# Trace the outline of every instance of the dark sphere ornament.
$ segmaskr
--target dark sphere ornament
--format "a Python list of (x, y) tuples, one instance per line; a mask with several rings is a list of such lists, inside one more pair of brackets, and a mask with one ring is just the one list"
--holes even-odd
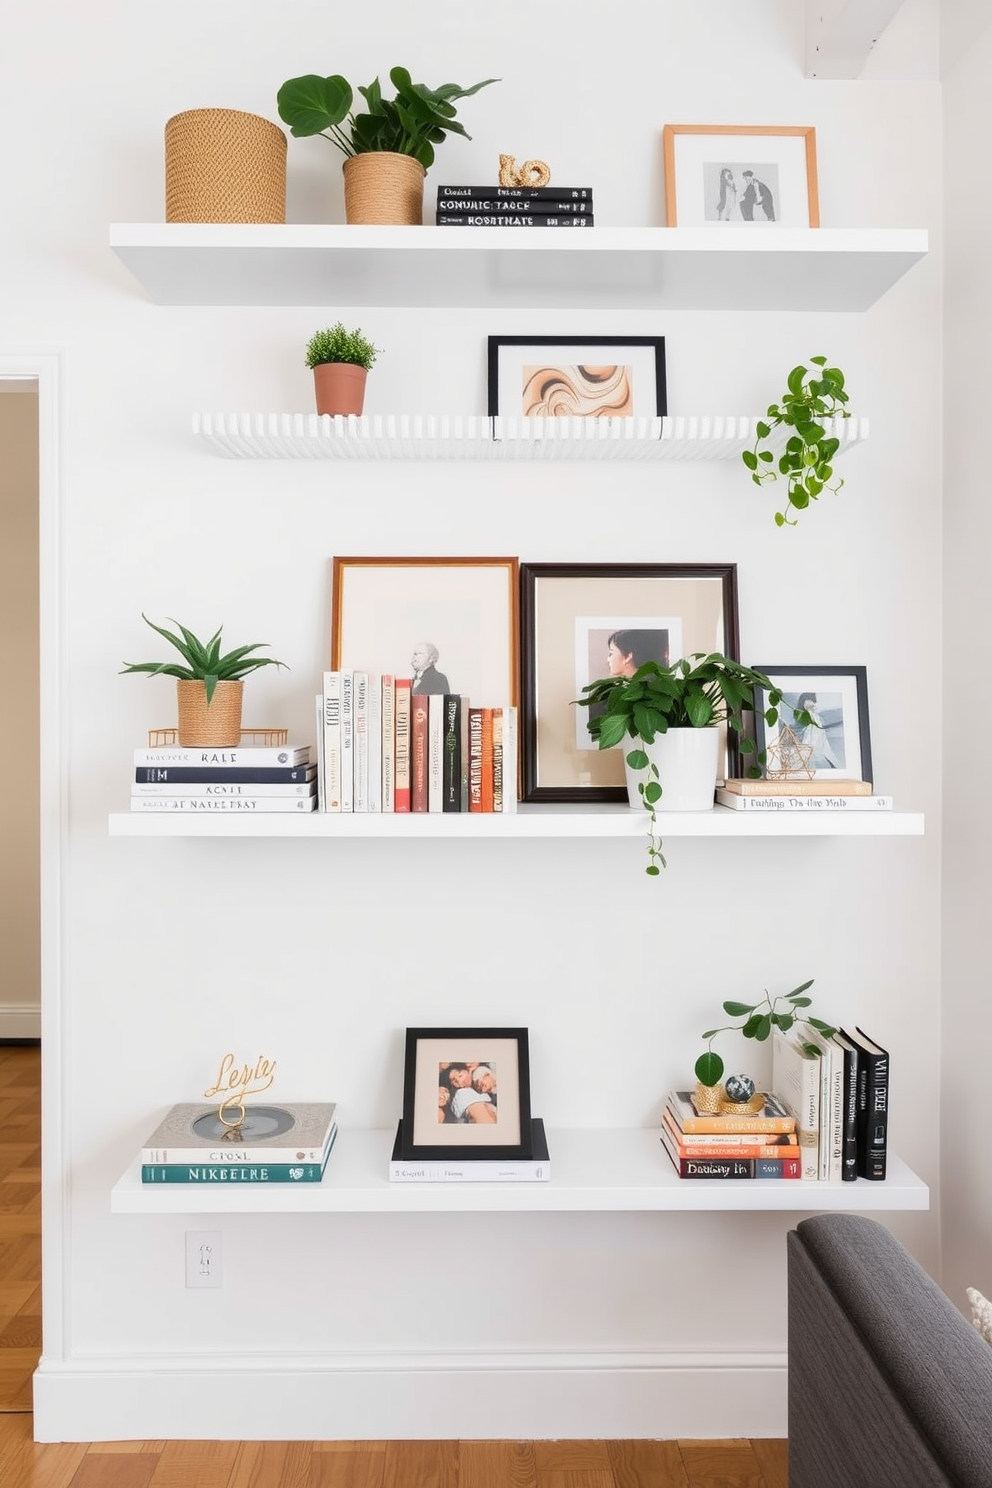
[(747, 1103), (755, 1093), (755, 1083), (751, 1078), (745, 1075), (734, 1074), (727, 1077), (724, 1082), (724, 1086), (728, 1100), (734, 1103)]

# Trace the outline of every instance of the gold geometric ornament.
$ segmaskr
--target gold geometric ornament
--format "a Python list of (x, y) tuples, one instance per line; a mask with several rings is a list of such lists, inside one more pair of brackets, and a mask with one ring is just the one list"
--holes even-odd
[(768, 747), (767, 754), (766, 777), (781, 779), (815, 779), (815, 772), (810, 763), (814, 750), (813, 745), (803, 743), (790, 726), (782, 724), (780, 728), (777, 742)]

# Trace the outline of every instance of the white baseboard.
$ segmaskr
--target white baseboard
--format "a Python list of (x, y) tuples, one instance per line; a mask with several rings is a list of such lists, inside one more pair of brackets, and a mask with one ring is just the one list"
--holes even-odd
[(786, 1362), (784, 1352), (753, 1353), (488, 1356), (481, 1354), (439, 1359), (365, 1357), (361, 1359), (224, 1359), (121, 1357), (67, 1363), (41, 1362), (34, 1378), (34, 1429), (36, 1441), (186, 1440), (635, 1439), (786, 1437)]
[(38, 1003), (0, 1003), (0, 1039), (39, 1039), (41, 1035), (41, 1011)]

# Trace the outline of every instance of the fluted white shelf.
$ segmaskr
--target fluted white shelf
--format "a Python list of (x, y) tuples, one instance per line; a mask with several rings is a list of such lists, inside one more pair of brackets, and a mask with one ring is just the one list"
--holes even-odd
[[(109, 835), (127, 837), (175, 837), (412, 838), (481, 839), (583, 837), (591, 838), (644, 836), (647, 829), (646, 813), (623, 804), (521, 803), (513, 813), (413, 813), (393, 814), (273, 813), (123, 812), (109, 814)], [(658, 833), (664, 840), (680, 837), (853, 837), (918, 836), (924, 833), (924, 814), (883, 810), (821, 813), (804, 811), (758, 813), (716, 806), (708, 811), (659, 814)]]
[(110, 246), (154, 303), (177, 305), (318, 305), (379, 307), (653, 309), (748, 311), (791, 310), (864, 311), (876, 302), (929, 250), (926, 229), (792, 228), (715, 224), (705, 228), (653, 228), (597, 227), (583, 231), (499, 228), (389, 227), (293, 224), (124, 223), (110, 226)]
[[(193, 431), (215, 453), (228, 458), (302, 459), (541, 460), (717, 460), (734, 458), (754, 444), (756, 416), (690, 415), (624, 418), (536, 418), (459, 415), (409, 415), (319, 416), (314, 413), (198, 413), (193, 416)], [(841, 442), (838, 456), (869, 437), (868, 418), (835, 418), (823, 422)], [(786, 432), (778, 428), (768, 446), (777, 452), (785, 442)]]
[(800, 1180), (691, 1180), (678, 1178), (663, 1148), (657, 1129), (550, 1129), (547, 1136), (553, 1177), (545, 1182), (390, 1182), (387, 1169), (395, 1134), (394, 1130), (341, 1130), (320, 1184), (186, 1184), (142, 1185), (139, 1161), (133, 1162), (111, 1191), (112, 1212), (152, 1214), (203, 1213), (483, 1212), (768, 1210), (798, 1212), (837, 1210), (869, 1211), (928, 1210), (929, 1188), (904, 1162), (890, 1153), (885, 1182), (804, 1182)]

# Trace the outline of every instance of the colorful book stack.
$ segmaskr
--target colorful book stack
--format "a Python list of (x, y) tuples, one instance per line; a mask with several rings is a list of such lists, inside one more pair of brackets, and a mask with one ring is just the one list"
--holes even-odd
[(662, 1122), (662, 1142), (679, 1176), (688, 1179), (799, 1179), (801, 1164), (795, 1119), (773, 1095), (766, 1095), (763, 1109), (753, 1115), (740, 1116), (715, 1114), (697, 1109), (691, 1093), (675, 1091), (668, 1094)]
[(168, 746), (135, 749), (131, 802), (131, 811), (150, 813), (187, 812), (243, 814), (274, 812), (312, 812), (316, 807), (317, 767), (310, 763), (310, 745), (250, 746), (220, 749)]
[(413, 678), (359, 671), (325, 671), (322, 694), (317, 694), (319, 802), (325, 812), (384, 813), (429, 812), (513, 812), (517, 804), (517, 710), (513, 705), (481, 706), (461, 695), (445, 692), (418, 692)]
[(435, 222), (440, 227), (590, 228), (594, 225), (592, 191), (591, 187), (519, 187), (441, 185), (438, 190)]
[(757, 779), (727, 778), (716, 792), (716, 804), (740, 811), (776, 811), (839, 812), (893, 810), (892, 795), (873, 794), (872, 783), (856, 779), (832, 779), (822, 774), (813, 778), (783, 779), (778, 777)]
[(176, 1104), (150, 1135), (140, 1154), (142, 1183), (234, 1184), (239, 1183), (314, 1183), (322, 1180), (337, 1133), (336, 1103), (306, 1103), (281, 1106), (269, 1105), (249, 1106), (239, 1129), (221, 1122), (217, 1105)]

